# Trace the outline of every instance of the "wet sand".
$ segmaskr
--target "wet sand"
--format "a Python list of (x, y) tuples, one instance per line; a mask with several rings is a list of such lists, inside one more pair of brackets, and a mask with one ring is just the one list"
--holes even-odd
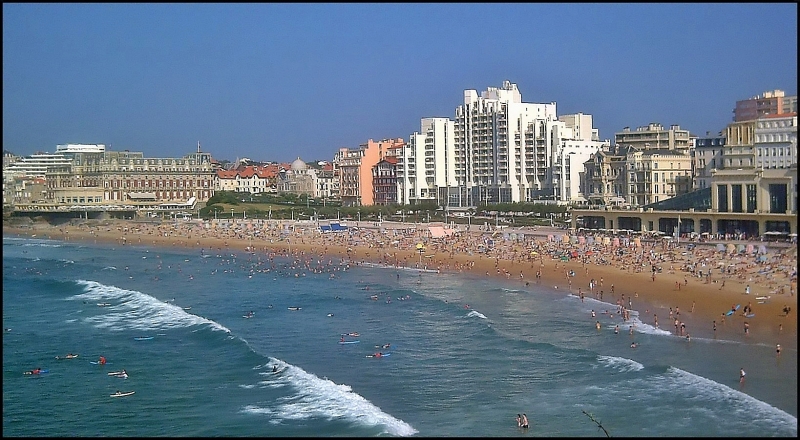
[[(466, 272), (501, 279), (522, 289), (539, 284), (577, 295), (580, 289), (586, 298), (594, 298), (602, 289), (604, 301), (611, 303), (632, 301), (632, 309), (639, 311), (641, 322), (652, 325), (655, 313), (661, 329), (675, 331), (668, 309), (680, 312), (679, 319), (692, 337), (715, 337), (712, 321), (717, 321), (717, 338), (775, 345), (779, 343), (786, 350), (797, 350), (796, 287), (797, 246), (769, 249), (769, 256), (783, 254), (766, 264), (754, 264), (754, 258), (716, 252), (715, 247), (700, 245), (689, 251), (684, 247), (668, 248), (661, 242), (645, 243), (635, 251), (618, 258), (610, 245), (582, 260), (557, 261), (545, 253), (550, 249), (574, 249), (579, 246), (548, 241), (547, 235), (557, 231), (540, 231), (536, 240), (525, 244), (496, 239), (494, 248), (487, 255), (478, 251), (488, 234), (472, 231), (437, 241), (424, 238), (428, 228), (413, 231), (414, 225), (397, 235), (381, 233), (377, 229), (361, 228), (352, 236), (345, 233), (320, 234), (311, 224), (287, 230), (288, 221), (272, 223), (271, 227), (208, 228), (184, 222), (161, 224), (125, 221), (105, 221), (100, 223), (53, 226), (39, 223), (22, 228), (4, 224), (3, 236), (16, 235), (63, 240), (115, 243), (121, 246), (132, 245), (202, 249), (211, 254), (227, 251), (248, 251), (273, 253), (301, 258), (344, 259), (353, 263), (370, 262), (391, 266), (420, 267), (448, 272)], [(705, 260), (708, 268), (715, 268), (710, 276), (701, 278), (684, 270), (691, 262), (701, 266)], [(651, 262), (663, 268), (653, 281), (650, 270)], [(742, 304), (737, 313), (723, 318), (723, 314), (735, 304)], [(755, 317), (742, 317), (743, 308), (750, 303)], [(732, 273), (721, 274), (717, 268), (732, 265), (738, 269)], [(589, 281), (596, 280), (595, 295), (589, 291)], [(428, 243), (421, 253), (417, 250), (417, 243)], [(788, 317), (782, 312), (785, 306), (792, 308)], [(770, 296), (762, 304), (755, 297)], [(744, 332), (744, 322), (749, 323), (749, 335)], [(749, 284), (750, 295), (744, 294)]]

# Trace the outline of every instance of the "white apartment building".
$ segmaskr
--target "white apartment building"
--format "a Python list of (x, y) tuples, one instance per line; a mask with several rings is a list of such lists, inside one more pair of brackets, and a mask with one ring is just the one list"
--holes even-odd
[(552, 174), (550, 161), (558, 138), (553, 134), (557, 120), (555, 103), (545, 104), (523, 103), (516, 84), (504, 81), (502, 88), (490, 87), (479, 96), (476, 90), (464, 90), (464, 104), (457, 107), (454, 125), (455, 161), (455, 178), (458, 188), (450, 188), (449, 206), (458, 207), (475, 206), (488, 203), (503, 203), (528, 201), (553, 195), (551, 182)]
[(72, 163), (72, 159), (60, 153), (53, 154), (51, 153), (39, 153), (28, 156), (19, 158), (18, 160), (9, 164), (3, 171), (3, 176), (16, 176), (39, 177), (44, 177), (48, 169), (67, 167), (71, 167)]
[(757, 120), (754, 132), (755, 140), (755, 166), (760, 169), (779, 168), (787, 168), (797, 164), (797, 113), (789, 114), (770, 115), (762, 117)]
[(103, 144), (61, 144), (56, 146), (56, 153), (104, 153), (106, 150), (106, 146)]
[(399, 204), (418, 204), (424, 202), (434, 202), (442, 206), (448, 201), (449, 188), (457, 188), (458, 184), (455, 173), (455, 166), (456, 162), (454, 138), (454, 122), (447, 118), (422, 118), (420, 132), (416, 132), (409, 136), (409, 141), (400, 151), (396, 168), (398, 184), (398, 194), (397, 199)]
[(552, 151), (553, 152), (550, 162), (552, 166), (552, 177), (553, 199), (561, 203), (570, 203), (587, 201), (581, 190), (586, 186), (581, 178), (584, 174), (584, 163), (590, 160), (593, 155), (602, 149), (610, 147), (610, 141), (599, 141), (599, 131), (592, 127), (592, 116), (580, 113), (572, 115), (565, 115), (559, 116), (556, 126), (559, 142)]

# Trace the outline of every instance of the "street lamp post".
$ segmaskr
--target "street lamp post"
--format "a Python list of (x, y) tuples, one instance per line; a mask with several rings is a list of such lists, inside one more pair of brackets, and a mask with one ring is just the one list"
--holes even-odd
[(232, 217), (231, 217), (233, 221), (234, 215), (234, 208), (231, 208)]

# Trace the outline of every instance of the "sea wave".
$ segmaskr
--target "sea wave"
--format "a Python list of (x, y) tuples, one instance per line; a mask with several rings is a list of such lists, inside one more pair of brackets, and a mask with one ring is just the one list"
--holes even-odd
[(466, 314), (466, 317), (478, 317), (482, 319), (488, 319), (486, 316), (477, 311), (473, 310)]
[(645, 368), (643, 364), (629, 359), (620, 357), (599, 355), (597, 359), (599, 363), (606, 367), (612, 368), (622, 372), (639, 371)]
[(106, 328), (116, 331), (128, 329), (145, 330), (163, 330), (173, 328), (181, 328), (200, 325), (208, 325), (211, 329), (231, 333), (229, 329), (214, 321), (186, 312), (182, 307), (164, 302), (154, 297), (138, 291), (122, 289), (114, 286), (109, 286), (94, 281), (79, 280), (75, 282), (84, 288), (85, 292), (67, 299), (106, 303), (113, 304), (102, 309), (110, 312), (91, 317), (84, 318), (84, 321), (93, 324), (99, 328)]
[(779, 432), (778, 435), (784, 435), (797, 436), (797, 418), (784, 411), (734, 388), (677, 368), (670, 366), (665, 375), (665, 379), (676, 383), (683, 387), (687, 385), (692, 389), (703, 390), (702, 398), (709, 400), (708, 408), (717, 404), (724, 404), (733, 405), (733, 413), (725, 417), (748, 420), (752, 423), (764, 424), (765, 432)]
[[(241, 412), (256, 414), (268, 414), (271, 418), (269, 423), (278, 424), (285, 420), (298, 420), (314, 418), (323, 418), (329, 420), (342, 420), (367, 426), (382, 427), (387, 435), (400, 436), (410, 436), (419, 432), (407, 423), (388, 414), (360, 395), (352, 391), (350, 386), (335, 383), (330, 380), (320, 378), (298, 367), (270, 357), (270, 361), (266, 366), (268, 371), (261, 373), (269, 379), (258, 384), (268, 387), (275, 383), (290, 385), (296, 390), (296, 394), (277, 401), (277, 405), (269, 408), (252, 405), (245, 406)], [(279, 374), (271, 373), (274, 365), (280, 370)]]
[(40, 242), (35, 242), (33, 243), (25, 243), (21, 245), (24, 247), (49, 247), (58, 248), (63, 246), (61, 244), (57, 244)]

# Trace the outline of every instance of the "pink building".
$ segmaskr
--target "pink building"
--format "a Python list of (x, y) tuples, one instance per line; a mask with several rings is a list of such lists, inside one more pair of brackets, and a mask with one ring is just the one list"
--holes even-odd
[(371, 139), (366, 143), (361, 145), (355, 151), (345, 147), (339, 149), (334, 160), (337, 164), (340, 171), (340, 194), (342, 201), (342, 206), (370, 206), (375, 204), (374, 197), (374, 185), (372, 179), (372, 168), (387, 156), (394, 156), (397, 149), (406, 145), (402, 138), (396, 139), (385, 139), (377, 142)]

